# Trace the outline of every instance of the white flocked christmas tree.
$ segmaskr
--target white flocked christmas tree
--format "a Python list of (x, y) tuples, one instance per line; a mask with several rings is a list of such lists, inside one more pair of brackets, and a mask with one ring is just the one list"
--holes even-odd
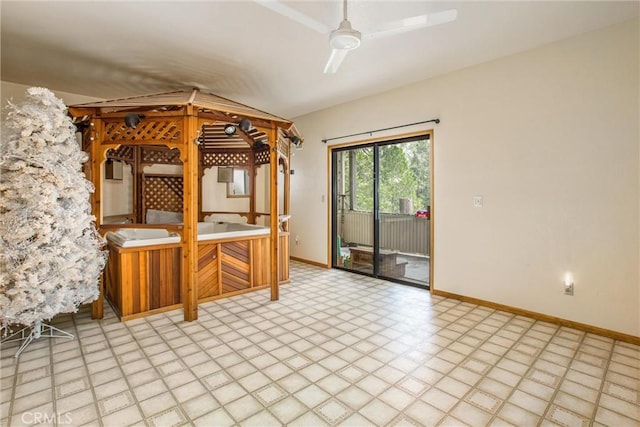
[(4, 336), (15, 325), (36, 328), (59, 313), (76, 312), (80, 304), (96, 300), (99, 294), (99, 278), (106, 262), (106, 254), (102, 249), (105, 243), (96, 230), (89, 200), (94, 185), (82, 174), (82, 164), (87, 161), (87, 154), (81, 151), (75, 136), (76, 129), (66, 112), (65, 104), (46, 88), (30, 88), (27, 92), (27, 100), (19, 106), (9, 102), (0, 145), (0, 324)]

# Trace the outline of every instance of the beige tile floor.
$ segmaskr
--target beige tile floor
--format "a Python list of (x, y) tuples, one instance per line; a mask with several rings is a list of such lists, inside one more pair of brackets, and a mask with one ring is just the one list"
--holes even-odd
[(2, 348), (0, 411), (2, 426), (36, 425), (149, 426), (195, 425), (200, 426), (338, 425), (353, 426), (382, 425), (405, 426), (497, 425), (624, 426), (640, 425), (640, 348), (626, 343), (458, 301), (432, 296), (426, 291), (336, 270), (325, 270), (293, 262), (290, 285), (282, 286), (280, 301), (270, 302), (267, 290), (200, 305), (198, 322), (183, 322), (181, 309), (120, 324), (109, 308), (103, 321), (93, 321), (87, 308), (74, 315), (61, 315), (52, 323), (76, 335), (75, 339), (41, 339), (30, 346), (17, 361), (13, 356), (16, 347), (10, 343)]

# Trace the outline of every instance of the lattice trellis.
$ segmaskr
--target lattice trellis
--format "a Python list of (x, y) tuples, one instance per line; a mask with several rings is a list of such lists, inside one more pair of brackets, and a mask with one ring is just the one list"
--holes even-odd
[(105, 123), (105, 133), (103, 141), (106, 143), (112, 143), (138, 141), (152, 141), (175, 142), (181, 141), (182, 131), (182, 122), (178, 120), (171, 120), (163, 118), (145, 118), (134, 128), (127, 127), (122, 120), (114, 121), (109, 121)]
[(284, 138), (279, 138), (277, 145), (279, 154), (280, 153), (284, 156), (288, 158), (290, 150), (290, 141)]
[(226, 152), (222, 151), (206, 151), (202, 152), (202, 167), (221, 166), (246, 166), (250, 165), (250, 156), (249, 158), (250, 150), (245, 151)]
[(180, 152), (178, 149), (155, 148), (143, 147), (141, 150), (142, 163), (157, 164), (174, 164), (181, 165)]
[(124, 161), (127, 162), (132, 163), (134, 159), (134, 147), (125, 145), (121, 145), (116, 149), (111, 149), (107, 150), (106, 155), (107, 159)]
[(254, 153), (255, 155), (255, 163), (256, 165), (269, 164), (270, 162), (270, 154), (269, 149), (270, 148), (266, 147), (264, 148), (259, 150)]
[(146, 216), (147, 209), (153, 209), (170, 212), (183, 212), (183, 180), (182, 176), (168, 175), (143, 175), (143, 190), (144, 210), (143, 214)]

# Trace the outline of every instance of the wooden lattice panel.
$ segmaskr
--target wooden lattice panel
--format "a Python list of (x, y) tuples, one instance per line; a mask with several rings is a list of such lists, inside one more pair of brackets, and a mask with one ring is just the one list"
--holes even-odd
[(144, 175), (143, 180), (143, 193), (145, 214), (147, 209), (152, 209), (170, 212), (183, 212), (183, 180), (182, 176), (166, 175)]
[(278, 152), (287, 158), (289, 157), (290, 147), (290, 143), (288, 139), (283, 138), (279, 138), (278, 141), (277, 148), (278, 146)]
[(180, 152), (178, 149), (156, 148), (151, 148), (143, 147), (141, 151), (142, 163), (157, 164), (172, 164), (181, 165)]
[(221, 166), (248, 166), (250, 158), (249, 157), (250, 151), (245, 151), (226, 152), (222, 151), (204, 151), (202, 154), (202, 167)]
[(141, 122), (137, 124), (136, 128), (130, 128), (120, 119), (116, 121), (109, 121), (105, 123), (105, 128), (104, 143), (117, 143), (137, 141), (145, 141), (180, 142), (182, 135), (182, 121), (163, 118), (143, 118)]
[(107, 150), (106, 155), (107, 159), (124, 161), (129, 162), (133, 162), (134, 158), (134, 147), (125, 145), (121, 145), (116, 149), (111, 149)]
[(256, 165), (269, 164), (270, 162), (270, 154), (269, 149), (270, 148), (266, 147), (264, 148), (259, 150), (255, 152), (255, 163)]

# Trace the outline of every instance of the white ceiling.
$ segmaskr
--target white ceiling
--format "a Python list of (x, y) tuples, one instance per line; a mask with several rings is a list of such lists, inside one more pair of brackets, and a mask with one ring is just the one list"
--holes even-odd
[[(455, 22), (381, 39), (364, 40), (360, 48), (349, 54), (336, 74), (328, 75), (322, 72), (330, 51), (327, 34), (321, 34), (249, 0), (223, 1), (113, 1), (103, 2), (55, 1), (31, 2), (1, 1), (1, 77), (3, 81), (49, 87), (58, 90), (104, 98), (122, 97), (197, 87), (280, 116), (289, 118), (529, 49), (557, 40), (614, 24), (638, 16), (639, 2), (518, 1), (500, 2), (490, 1), (458, 2), (357, 0), (349, 2), (349, 18), (355, 29), (363, 30), (378, 27), (389, 21), (452, 8), (458, 9), (458, 18)], [(285, 1), (286, 5), (335, 28), (341, 19), (341, 2), (328, 1)]]

